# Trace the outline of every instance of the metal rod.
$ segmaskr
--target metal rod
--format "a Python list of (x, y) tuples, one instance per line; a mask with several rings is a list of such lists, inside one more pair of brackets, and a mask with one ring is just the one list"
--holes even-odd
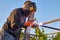
[(41, 26), (43, 27), (52, 29), (60, 31), (60, 29), (52, 27), (46, 26)]
[(43, 23), (45, 24), (54, 23), (52, 22), (60, 21), (60, 18), (56, 18), (58, 19), (51, 20)]

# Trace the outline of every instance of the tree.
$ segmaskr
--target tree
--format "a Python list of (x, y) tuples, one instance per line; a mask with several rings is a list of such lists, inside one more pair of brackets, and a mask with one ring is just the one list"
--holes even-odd
[[(31, 35), (30, 36), (30, 40), (47, 40), (47, 37), (44, 33), (44, 29), (42, 29), (42, 32), (37, 26), (36, 28), (32, 28), (35, 29), (35, 34)], [(23, 40), (24, 33), (21, 31), (20, 36), (20, 40)]]
[(58, 34), (51, 40), (60, 40), (60, 33), (56, 33)]
[(35, 35), (39, 35), (40, 36), (36, 36), (36, 40), (47, 40), (47, 37), (44, 33), (44, 29), (42, 29), (42, 32), (37, 26), (35, 29)]

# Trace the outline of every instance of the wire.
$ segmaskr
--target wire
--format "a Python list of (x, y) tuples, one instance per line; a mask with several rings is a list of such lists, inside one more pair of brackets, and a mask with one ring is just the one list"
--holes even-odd
[(41, 26), (43, 27), (52, 29), (60, 31), (60, 29), (48, 26)]

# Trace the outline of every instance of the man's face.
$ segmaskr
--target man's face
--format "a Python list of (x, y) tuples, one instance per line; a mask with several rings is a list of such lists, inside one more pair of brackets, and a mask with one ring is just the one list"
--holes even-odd
[(33, 8), (33, 6), (32, 6), (29, 8), (30, 14), (34, 14), (35, 12)]
[[(33, 6), (31, 6), (31, 8), (30, 6), (28, 10), (29, 12), (27, 15), (27, 16), (32, 15), (35, 13)], [(25, 6), (24, 4), (23, 8), (25, 9), (26, 4)]]
[(34, 12), (34, 9), (32, 5), (29, 9), (30, 12)]

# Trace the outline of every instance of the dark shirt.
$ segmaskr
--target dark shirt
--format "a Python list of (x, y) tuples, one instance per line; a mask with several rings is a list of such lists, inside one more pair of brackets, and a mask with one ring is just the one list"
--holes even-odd
[(6, 32), (10, 33), (11, 34), (16, 37), (18, 37), (19, 36), (21, 27), (24, 27), (24, 23), (26, 19), (26, 16), (23, 9), (21, 8), (16, 8), (18, 9), (14, 9), (8, 17), (7, 20), (3, 26), (3, 29), (7, 31)]

